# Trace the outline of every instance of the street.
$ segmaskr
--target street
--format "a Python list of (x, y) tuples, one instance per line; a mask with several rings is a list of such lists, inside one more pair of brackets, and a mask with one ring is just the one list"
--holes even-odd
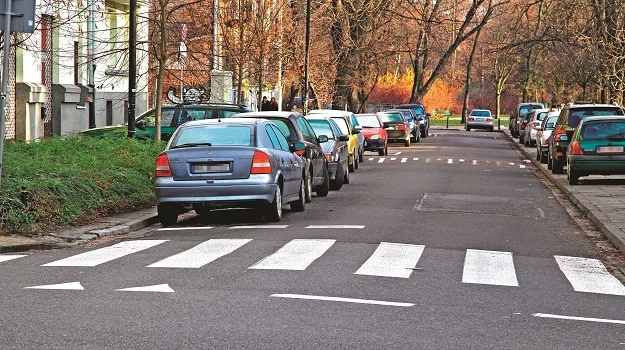
[(620, 349), (624, 347), (625, 287), (601, 264), (601, 253), (502, 132), (437, 130), (410, 147), (392, 143), (385, 157), (369, 151), (347, 185), (323, 198), (314, 197), (301, 214), (286, 209), (281, 223), (267, 224), (251, 210), (214, 211), (206, 216), (190, 215), (173, 227), (161, 228), (160, 224), (108, 243), (83, 247), (0, 255), (0, 349), (319, 349), (323, 348), (374, 349)]

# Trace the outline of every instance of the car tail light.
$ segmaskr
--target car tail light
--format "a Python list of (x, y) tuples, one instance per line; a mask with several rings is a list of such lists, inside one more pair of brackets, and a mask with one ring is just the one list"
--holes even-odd
[(326, 153), (328, 154), (325, 154), (325, 159), (326, 157), (327, 162), (331, 162), (332, 160), (332, 155), (330, 153)]
[(271, 174), (272, 172), (271, 164), (269, 156), (265, 153), (261, 151), (255, 151), (253, 157), (251, 169), (251, 174)]
[(562, 141), (562, 137), (564, 136), (564, 140), (568, 139), (567, 138), (566, 135), (566, 131), (562, 129), (557, 129), (555, 130), (554, 131), (554, 141), (558, 142)]
[(399, 125), (397, 126), (397, 130), (406, 130), (406, 125), (404, 124)]
[(169, 163), (167, 154), (162, 154), (157, 157), (156, 161), (155, 172), (155, 176), (158, 177), (171, 177), (172, 175)]
[(491, 122), (494, 120), (491, 118), (487, 118), (486, 120), (487, 122)]
[(293, 152), (297, 155), (301, 157), (302, 156), (304, 156), (305, 152), (305, 150), (296, 150), (298, 151)]
[(468, 117), (468, 121), (474, 121), (474, 118), (472, 117)]
[(574, 141), (571, 145), (571, 154), (574, 155), (583, 155), (584, 153), (581, 148), (578, 141)]

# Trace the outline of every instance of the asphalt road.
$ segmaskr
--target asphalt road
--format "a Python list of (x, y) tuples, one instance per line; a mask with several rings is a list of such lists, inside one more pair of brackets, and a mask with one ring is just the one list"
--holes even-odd
[(2, 349), (408, 349), (623, 349), (625, 342), (625, 287), (605, 271), (600, 261), (602, 255), (504, 136), (498, 133), (432, 130), (431, 136), (408, 148), (395, 144), (384, 158), (369, 152), (348, 185), (324, 198), (314, 198), (303, 213), (286, 212), (282, 222), (268, 226), (250, 210), (219, 211), (205, 217), (191, 216), (172, 229), (162, 230), (155, 226), (135, 237), (90, 247), (0, 255), (0, 343)]

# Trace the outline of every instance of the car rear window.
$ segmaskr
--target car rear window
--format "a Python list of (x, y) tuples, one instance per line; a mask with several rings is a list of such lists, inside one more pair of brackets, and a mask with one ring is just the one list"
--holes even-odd
[(546, 130), (550, 129), (554, 129), (558, 118), (558, 116), (551, 116), (553, 117), (549, 117), (546, 122), (545, 129)]
[(569, 112), (568, 120), (567, 124), (574, 129), (580, 122), (583, 119), (590, 116), (602, 116), (619, 115), (623, 115), (623, 111), (617, 107), (592, 107), (588, 108), (583, 108), (571, 109)]
[(581, 132), (582, 140), (625, 140), (625, 121), (621, 120), (617, 121), (615, 120), (613, 121), (594, 121), (583, 124)]
[(490, 112), (489, 111), (475, 110), (470, 113), (471, 116), (485, 117), (489, 117), (490, 116)]
[[(162, 111), (161, 126), (171, 126), (176, 110), (171, 108), (163, 108)], [(146, 127), (155, 127), (155, 111), (151, 110), (144, 115), (136, 119), (136, 122), (143, 121)]]
[(319, 136), (324, 135), (328, 137), (328, 139), (334, 139), (334, 135), (332, 131), (331, 127), (328, 121), (326, 120), (308, 120), (309, 123), (313, 129), (315, 133), (315, 134)]
[(398, 113), (378, 113), (378, 115), (382, 121), (383, 122), (404, 122), (404, 119), (401, 113), (397, 112)]
[(537, 105), (525, 105), (520, 107), (519, 112), (520, 115), (524, 115), (527, 114), (527, 113), (537, 109), (541, 109), (544, 107), (541, 105), (535, 104)]
[(368, 115), (357, 115), (356, 117), (359, 123), (362, 127), (368, 127), (377, 128), (381, 127), (378, 119), (375, 115), (371, 114), (366, 114)]
[(219, 146), (232, 145), (247, 146), (251, 145), (251, 127), (246, 125), (203, 125), (201, 126), (188, 127), (180, 129), (179, 133), (175, 140), (170, 147), (173, 147), (185, 144), (202, 143), (209, 143), (213, 146)]

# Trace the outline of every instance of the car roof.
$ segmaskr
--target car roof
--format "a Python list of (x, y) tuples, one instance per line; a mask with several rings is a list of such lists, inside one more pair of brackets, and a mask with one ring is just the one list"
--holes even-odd
[(625, 116), (614, 115), (612, 116), (590, 116), (583, 119), (582, 118), (582, 122), (602, 121), (609, 120), (621, 120), (625, 121)]
[(605, 108), (607, 107), (624, 109), (621, 106), (613, 104), (568, 104), (565, 108), (573, 109), (578, 108), (589, 108), (598, 107)]
[(490, 112), (490, 110), (486, 109), (475, 109), (471, 110), (471, 112), (476, 111), (486, 111)]
[(309, 111), (309, 115), (316, 114), (324, 114), (329, 115), (333, 117), (341, 116), (341, 117), (345, 116), (349, 116), (353, 114), (353, 113), (349, 111), (337, 110), (328, 110), (314, 109), (316, 110), (311, 110)]
[(202, 125), (223, 124), (250, 125), (254, 125), (266, 121), (266, 119), (258, 118), (244, 118), (230, 117), (232, 118), (210, 119), (206, 119), (191, 121), (185, 123), (180, 127), (187, 126), (198, 126)]
[(306, 119), (315, 120), (328, 120), (332, 118), (332, 116), (327, 114), (323, 114), (318, 113), (314, 114), (309, 114), (305, 116)]
[(248, 112), (236, 114), (235, 117), (246, 118), (282, 118), (286, 119), (290, 116), (299, 114), (298, 112), (280, 111), (260, 111), (258, 112)]

